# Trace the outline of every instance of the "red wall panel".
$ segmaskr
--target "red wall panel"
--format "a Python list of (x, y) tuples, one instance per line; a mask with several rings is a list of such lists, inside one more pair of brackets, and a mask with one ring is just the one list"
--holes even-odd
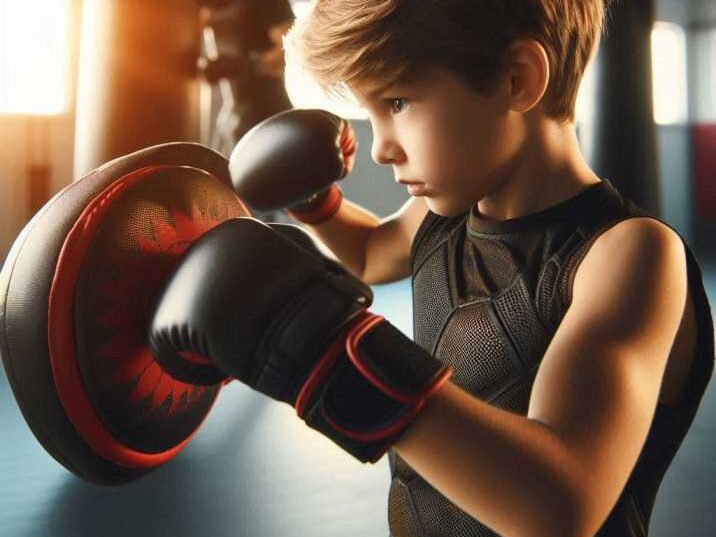
[(694, 172), (694, 201), (697, 218), (709, 221), (716, 221), (716, 124), (692, 125), (693, 166)]

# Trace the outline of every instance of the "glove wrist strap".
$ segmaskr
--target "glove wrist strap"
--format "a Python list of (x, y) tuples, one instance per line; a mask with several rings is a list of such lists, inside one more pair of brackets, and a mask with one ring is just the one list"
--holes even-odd
[(422, 409), (427, 399), (437, 391), (451, 376), (452, 370), (418, 346), (381, 317), (365, 310), (350, 323), (326, 350), (299, 392), (295, 404), (298, 415), (310, 426), (327, 436), (348, 452), (363, 462), (375, 462), (396, 442)]
[(312, 203), (303, 204), (285, 209), (286, 213), (294, 219), (300, 222), (311, 225), (316, 225), (325, 222), (334, 216), (339, 209), (342, 203), (343, 197), (342, 191), (336, 184), (332, 184), (327, 190), (326, 194), (317, 200), (315, 205)]

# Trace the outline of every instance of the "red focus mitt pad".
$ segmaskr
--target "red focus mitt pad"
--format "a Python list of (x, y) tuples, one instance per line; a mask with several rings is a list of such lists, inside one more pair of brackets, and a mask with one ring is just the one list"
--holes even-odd
[(435, 358), (380, 316), (375, 315), (365, 310), (338, 338), (318, 362), (300, 391), (295, 404), (298, 415), (311, 427), (321, 432), (354, 456), (364, 462), (376, 462), (398, 439), (422, 409), (427, 399), (437, 391), (451, 376), (452, 369)]
[(169, 460), (183, 449), (209, 412), (227, 375), (207, 363), (190, 363), (182, 366), (193, 370), (192, 382), (179, 381), (170, 376), (149, 350), (146, 340), (148, 320), (156, 298), (186, 249), (206, 231), (229, 219), (250, 214), (231, 187), (226, 158), (199, 144), (172, 143), (152, 147), (111, 161), (64, 188), (35, 215), (16, 240), (0, 274), (0, 352), (12, 391), (31, 430), (50, 455), (79, 477), (102, 485), (132, 481)]

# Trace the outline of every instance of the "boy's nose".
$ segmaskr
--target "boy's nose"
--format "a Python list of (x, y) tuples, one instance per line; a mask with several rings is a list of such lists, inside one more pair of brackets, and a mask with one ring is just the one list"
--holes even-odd
[(371, 150), (371, 157), (377, 164), (388, 165), (398, 163), (405, 159), (405, 154), (398, 144), (393, 141), (374, 135)]

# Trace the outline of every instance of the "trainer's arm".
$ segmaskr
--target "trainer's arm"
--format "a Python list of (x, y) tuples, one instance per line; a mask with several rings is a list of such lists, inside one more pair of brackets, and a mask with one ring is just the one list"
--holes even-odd
[(340, 208), (334, 216), (325, 222), (317, 225), (306, 225), (319, 238), (351, 272), (368, 284), (388, 283), (410, 276), (410, 252), (412, 241), (427, 211), (427, 206), (422, 198), (411, 198), (395, 213), (383, 219), (364, 208), (344, 198)]

